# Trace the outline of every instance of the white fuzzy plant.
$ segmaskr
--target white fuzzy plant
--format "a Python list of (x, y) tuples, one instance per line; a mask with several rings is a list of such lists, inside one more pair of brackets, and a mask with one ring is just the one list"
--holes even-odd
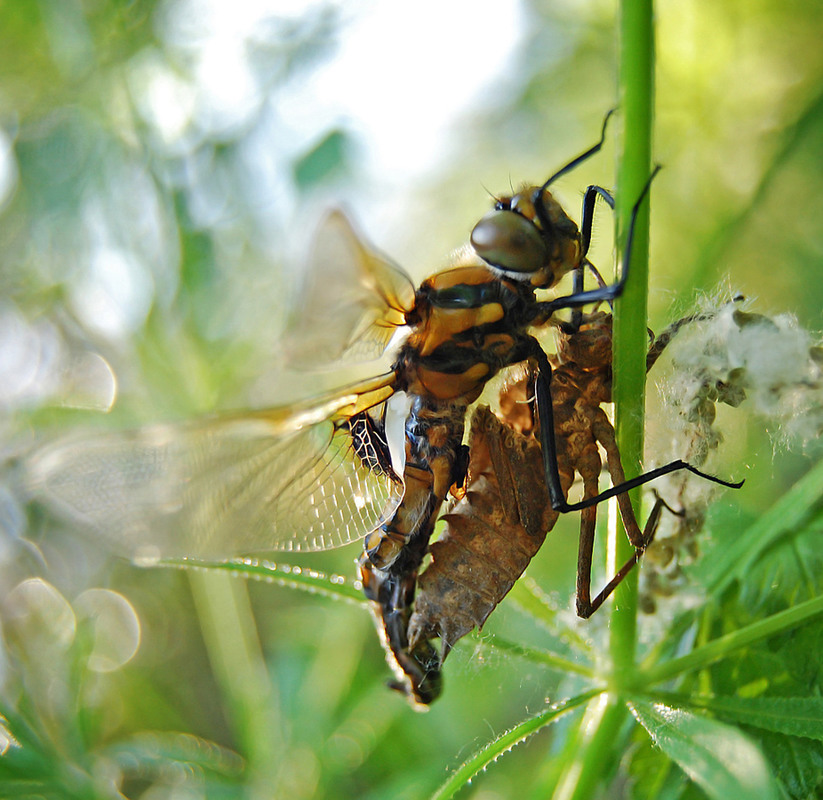
[[(654, 381), (661, 401), (666, 442), (659, 433), (651, 438), (652, 447), (669, 458), (682, 458), (702, 468), (725, 439), (723, 420), (729, 420), (729, 413), (718, 414), (718, 405), (730, 406), (758, 420), (769, 432), (776, 448), (814, 450), (823, 431), (823, 350), (817, 337), (799, 325), (795, 317), (786, 313), (770, 316), (751, 311), (751, 304), (738, 297), (725, 302), (705, 301), (690, 322), (680, 326), (666, 350), (667, 369), (663, 378)], [(719, 487), (683, 472), (673, 474), (655, 485), (666, 502), (683, 510), (684, 517), (665, 516), (655, 541), (646, 554), (642, 580), (643, 611), (655, 611), (656, 599), (677, 593), (680, 602), (688, 602), (688, 592), (684, 593), (682, 567), (694, 560), (699, 548), (697, 536), (703, 525), (708, 505)]]

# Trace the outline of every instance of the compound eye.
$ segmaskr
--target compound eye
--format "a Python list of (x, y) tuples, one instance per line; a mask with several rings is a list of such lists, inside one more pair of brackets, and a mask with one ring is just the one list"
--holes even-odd
[(548, 257), (547, 248), (534, 224), (516, 212), (495, 210), (484, 216), (477, 224), (471, 233), (471, 244), (479, 256), (489, 264), (502, 270), (517, 273), (534, 273), (544, 266)]

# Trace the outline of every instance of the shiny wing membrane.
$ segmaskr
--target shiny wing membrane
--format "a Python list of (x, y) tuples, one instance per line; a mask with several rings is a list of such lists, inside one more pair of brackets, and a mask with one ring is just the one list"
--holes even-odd
[(403, 481), (391, 471), (372, 470), (356, 451), (345, 420), (384, 401), (394, 393), (392, 372), (302, 404), (241, 415), (218, 417), (188, 424), (154, 426), (131, 432), (107, 433), (82, 439), (67, 439), (45, 447), (30, 458), (27, 467), (29, 488), (58, 514), (83, 527), (92, 528), (111, 550), (127, 557), (145, 561), (166, 557), (221, 559), (270, 550), (319, 550), (343, 545), (361, 537), (391, 517), (403, 497)]
[(326, 217), (316, 235), (301, 292), (282, 340), (283, 354), (289, 366), (304, 369), (322, 368), (345, 362), (365, 362), (383, 354), (397, 328), (405, 324), (406, 316), (414, 307), (415, 291), (413, 283), (401, 269), (365, 243), (342, 212), (336, 210)]

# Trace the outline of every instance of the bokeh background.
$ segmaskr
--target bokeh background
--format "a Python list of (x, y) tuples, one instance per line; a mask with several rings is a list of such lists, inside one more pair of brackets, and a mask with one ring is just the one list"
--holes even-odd
[[(285, 587), (131, 567), (34, 509), (26, 514), (14, 481), (14, 460), (35, 442), (67, 430), (181, 420), (217, 410), (273, 405), (311, 394), (321, 378), (284, 374), (278, 341), (311, 237), (325, 210), (343, 205), (370, 239), (418, 280), (438, 269), (488, 207), (490, 194), (545, 177), (596, 140), (604, 113), (617, 103), (615, 4), (598, 0), (480, 4), (459, 0), (411, 4), (282, 0), (18, 0), (0, 4), (0, 403), (5, 472), (0, 492), (0, 596), (29, 576), (42, 576), (72, 604), (87, 587), (106, 587), (125, 597), (139, 620), (142, 641), (132, 660), (76, 689), (70, 664), (42, 679), (47, 694), (64, 680), (67, 697), (31, 712), (49, 718), (57, 761), (81, 766), (104, 797), (99, 754), (146, 731), (181, 731), (239, 753), (248, 761), (243, 773), (225, 752), (223, 770), (168, 768), (131, 775), (123, 790), (129, 797), (417, 798), (431, 791), (471, 750), (556, 695), (558, 684), (550, 672), (483, 646), (497, 629), (524, 641), (541, 633), (506, 602), (480, 637), (463, 642), (447, 663), (445, 696), (422, 716), (385, 688), (386, 668), (367, 611), (360, 605), (334, 602)], [(823, 6), (815, 0), (682, 0), (658, 3), (656, 160), (665, 165), (653, 189), (650, 327), (660, 329), (705, 296), (743, 292), (761, 313), (791, 312), (812, 331), (823, 327), (823, 48)], [(723, 470), (748, 479), (742, 504), (754, 516), (806, 471), (814, 455), (784, 449), (740, 412), (728, 434)], [(544, 733), (501, 760), (464, 795), (487, 800), (512, 797), (512, 787), (539, 787), (556, 742)], [(568, 607), (573, 589), (576, 519), (559, 526), (529, 571), (535, 586)], [(586, 184), (613, 186), (616, 125), (603, 153), (557, 183), (557, 192), (575, 218)], [(247, 652), (220, 663), (219, 609), (244, 606), (248, 595), (253, 615), (225, 621)], [(352, 577), (357, 545), (335, 552), (289, 558), (293, 562)], [(3, 661), (4, 705), (32, 693), (11, 646)], [(592, 259), (608, 274), (612, 259), (610, 214), (599, 213)], [(584, 638), (596, 635), (597, 620), (576, 629)], [(230, 677), (245, 666), (240, 693)]]

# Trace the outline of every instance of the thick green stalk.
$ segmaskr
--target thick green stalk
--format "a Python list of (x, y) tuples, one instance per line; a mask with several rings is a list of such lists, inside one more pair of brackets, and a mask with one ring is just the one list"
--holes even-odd
[[(621, 0), (619, 12), (619, 106), (623, 116), (623, 133), (619, 154), (616, 204), (618, 253), (623, 254), (633, 205), (640, 196), (650, 175), (654, 84), (654, 38), (652, 0)], [(622, 298), (616, 302), (614, 337), (614, 395), (617, 439), (626, 474), (630, 476), (639, 474), (642, 468), (644, 413), (645, 357), (647, 345), (648, 235), (649, 222), (648, 203), (644, 204), (635, 224), (630, 264), (621, 264), (623, 271), (630, 267), (630, 275)], [(611, 624), (611, 651), (618, 687), (622, 682), (622, 677), (634, 668), (636, 630), (637, 575), (635, 571), (616, 589)], [(624, 562), (633, 551), (619, 522), (610, 532), (610, 569)], [(632, 498), (635, 509), (639, 512), (638, 493), (634, 491)]]
[[(553, 794), (554, 800), (586, 800), (597, 792), (606, 772), (614, 766), (628, 712), (622, 697), (632, 684), (632, 677), (636, 668), (635, 655), (637, 608), (637, 582), (635, 570), (615, 592), (610, 631), (610, 649), (613, 666), (609, 690), (591, 700), (578, 730), (573, 757), (564, 766)], [(620, 0), (620, 29), (619, 104), (625, 121), (618, 167), (618, 191), (616, 201), (618, 253), (624, 253), (634, 205), (643, 192), (651, 172), (651, 143), (653, 108), (654, 33), (652, 15), (652, 0)], [(626, 473), (630, 476), (639, 474), (642, 466), (644, 393), (645, 389), (649, 235), (648, 202), (644, 204), (634, 223), (630, 264), (621, 264), (621, 270), (630, 272), (623, 297), (617, 304), (614, 332), (614, 392), (617, 438)], [(612, 573), (634, 553), (619, 522), (610, 532), (609, 548)], [(639, 511), (637, 498), (633, 497), (634, 508)], [(451, 783), (444, 788), (451, 792)], [(443, 792), (437, 796), (451, 796)]]
[(564, 766), (563, 773), (551, 800), (586, 800), (597, 795), (599, 786), (605, 770), (614, 763), (615, 754), (620, 748), (615, 746), (620, 736), (620, 731), (628, 714), (626, 706), (609, 694), (604, 693), (590, 702), (579, 730), (578, 743), (574, 758)]
[[(616, 204), (617, 224), (617, 252), (623, 254), (633, 207), (649, 178), (651, 167), (651, 140), (653, 109), (654, 34), (652, 20), (652, 0), (622, 0), (620, 6), (619, 105), (624, 121), (623, 134), (619, 156)], [(637, 615), (637, 573), (635, 569), (615, 592), (610, 627), (610, 648), (613, 666), (612, 683), (614, 694), (604, 695), (589, 708), (576, 758), (565, 770), (554, 796), (556, 800), (583, 800), (594, 795), (614, 758), (627, 712), (620, 696), (624, 688), (630, 686), (634, 670)], [(627, 476), (639, 475), (642, 466), (648, 276), (648, 202), (635, 222), (630, 265), (621, 264), (621, 269), (631, 269), (623, 296), (616, 304), (614, 335), (614, 395), (618, 446)], [(609, 569), (612, 575), (634, 552), (618, 520), (609, 530)], [(633, 506), (639, 511), (638, 497), (632, 496)]]

